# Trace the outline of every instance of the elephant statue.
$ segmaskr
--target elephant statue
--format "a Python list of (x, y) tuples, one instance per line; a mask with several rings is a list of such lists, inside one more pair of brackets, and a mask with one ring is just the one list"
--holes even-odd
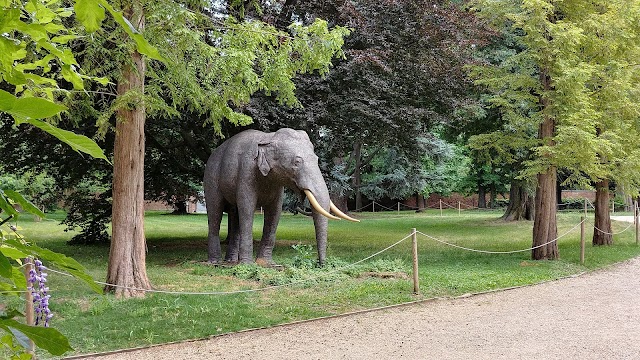
[(318, 164), (318, 158), (314, 152), (314, 147), (305, 131), (284, 128), (272, 133), (266, 133), (254, 130), (246, 130), (230, 138), (214, 150), (208, 160), (205, 168), (204, 181), (205, 198), (208, 218), (208, 262), (219, 264), (222, 260), (219, 234), (223, 211), (228, 212), (228, 248), (224, 261), (231, 263), (253, 263), (253, 244), (252, 229), (254, 213), (258, 207), (262, 207), (264, 212), (263, 231), (255, 262), (264, 266), (273, 266), (272, 254), (277, 226), (281, 215), (284, 192), (284, 187), (291, 189), (302, 199), (305, 194), (313, 208), (312, 215), (314, 222), (319, 264), (323, 266), (326, 256), (328, 218), (341, 219), (359, 222), (340, 211), (330, 200), (328, 191)]

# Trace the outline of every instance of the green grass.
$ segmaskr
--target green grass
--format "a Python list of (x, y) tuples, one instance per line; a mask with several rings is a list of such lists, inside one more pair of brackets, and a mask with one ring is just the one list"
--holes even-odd
[[(51, 274), (49, 282), (52, 292), (51, 307), (55, 314), (51, 324), (68, 336), (76, 353), (88, 353), (203, 337), (235, 331), (440, 296), (451, 296), (540, 282), (598, 268), (639, 255), (640, 248), (636, 246), (633, 228), (614, 237), (615, 245), (608, 247), (591, 247), (592, 230), (587, 225), (586, 265), (579, 265), (579, 227), (559, 241), (560, 261), (530, 261), (530, 252), (511, 254), (485, 254), (455, 249), (419, 235), (420, 295), (412, 295), (410, 239), (374, 258), (346, 271), (329, 273), (337, 267), (356, 262), (406, 237), (414, 227), (431, 236), (470, 248), (498, 251), (524, 249), (531, 246), (531, 222), (505, 223), (499, 220), (500, 212), (467, 211), (458, 216), (457, 210), (445, 211), (442, 218), (438, 210), (417, 214), (413, 212), (359, 213), (362, 223), (331, 222), (329, 230), (328, 269), (316, 269), (311, 266), (316, 255), (307, 245), (315, 245), (312, 219), (303, 216), (283, 215), (278, 231), (274, 259), (286, 267), (282, 272), (250, 266), (231, 268), (213, 268), (202, 263), (206, 258), (206, 215), (173, 216), (155, 212), (146, 214), (145, 224), (148, 244), (147, 269), (150, 280), (158, 290), (204, 292), (252, 289), (277, 284), (287, 284), (312, 277), (318, 280), (304, 284), (295, 284), (268, 291), (223, 295), (191, 295), (149, 294), (143, 299), (121, 299), (93, 293), (83, 283), (67, 277)], [(34, 222), (27, 217), (21, 218), (22, 233), (42, 246), (71, 256), (86, 266), (93, 277), (102, 282), (105, 278), (109, 250), (107, 246), (70, 246), (65, 243), (73, 234), (64, 232), (55, 220), (63, 215), (56, 212), (49, 220)], [(580, 213), (560, 213), (557, 234), (563, 234), (580, 222)], [(262, 218), (257, 214), (254, 226), (254, 238), (260, 238)], [(622, 231), (628, 224), (614, 222), (614, 231)], [(393, 274), (389, 279), (369, 275), (381, 272)]]

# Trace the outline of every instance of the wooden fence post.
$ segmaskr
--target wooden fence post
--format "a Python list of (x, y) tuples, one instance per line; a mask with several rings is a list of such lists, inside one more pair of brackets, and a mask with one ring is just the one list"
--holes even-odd
[(461, 214), (461, 203), (462, 202), (458, 201), (458, 211), (460, 217)]
[(585, 197), (584, 202), (584, 216), (586, 220), (587, 217), (587, 200)]
[(441, 218), (443, 216), (443, 212), (442, 199), (440, 199), (439, 204), (440, 210), (440, 214)]
[(398, 202), (397, 207), (398, 214), (400, 211), (400, 202)]
[(372, 212), (375, 213), (375, 201), (373, 201), (372, 204)]
[(640, 245), (639, 244), (639, 234), (640, 220), (638, 217), (640, 214), (640, 209), (636, 204), (634, 213), (635, 223), (635, 232), (636, 246)]
[(418, 260), (417, 237), (417, 232), (416, 228), (412, 228), (412, 247), (413, 267), (413, 271), (414, 295), (419, 295), (419, 283), (418, 264)]
[(580, 246), (580, 264), (584, 266), (585, 258), (585, 217), (581, 217), (581, 221)]

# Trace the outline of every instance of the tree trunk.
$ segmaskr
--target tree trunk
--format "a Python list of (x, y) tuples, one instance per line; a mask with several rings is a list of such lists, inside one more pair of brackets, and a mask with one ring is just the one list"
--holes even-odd
[(558, 252), (557, 241), (553, 241), (557, 236), (556, 209), (557, 204), (555, 184), (556, 180), (556, 167), (552, 167), (546, 172), (538, 175), (538, 184), (536, 189), (535, 204), (535, 211), (533, 233), (533, 240), (532, 247), (538, 247), (532, 250), (532, 259), (536, 260), (551, 259), (558, 259)]
[(609, 207), (609, 180), (603, 180), (596, 183), (595, 217), (594, 224), (594, 230), (592, 242), (593, 246), (606, 245), (612, 245), (613, 241), (611, 225), (611, 221)]
[[(141, 54), (134, 50), (131, 64), (124, 65), (123, 74), (117, 85), (118, 97), (132, 91), (138, 92), (140, 101), (117, 111), (116, 133), (114, 149), (114, 159), (112, 221), (112, 237), (106, 283), (113, 284), (105, 286), (105, 292), (115, 292), (117, 297), (144, 296), (145, 292), (136, 289), (150, 289), (151, 285), (147, 277), (145, 261), (146, 253), (146, 243), (144, 235), (144, 198), (145, 108), (141, 98), (144, 91), (145, 62)], [(132, 5), (123, 12), (141, 32), (144, 27), (144, 18), (141, 4)]]
[(174, 210), (171, 214), (178, 215), (184, 215), (188, 214), (188, 201), (186, 200), (178, 200), (173, 204), (174, 206)]
[(354, 143), (354, 152), (355, 166), (353, 176), (353, 188), (355, 192), (355, 207), (358, 212), (362, 209), (362, 197), (360, 189), (361, 185), (361, 168), (362, 164), (361, 153), (361, 149), (362, 145), (359, 143)]
[(522, 181), (516, 180), (512, 180), (509, 196), (509, 204), (502, 218), (505, 221), (510, 221), (533, 220), (533, 199), (529, 194), (525, 185)]
[(492, 209), (496, 208), (497, 207), (496, 202), (497, 195), (496, 192), (496, 187), (494, 183), (493, 182), (490, 186), (490, 203), (489, 207)]
[[(557, 241), (553, 241), (557, 238), (557, 221), (556, 217), (557, 207), (557, 170), (555, 166), (550, 166), (546, 171), (537, 175), (537, 183), (535, 199), (535, 209), (532, 248), (532, 259), (536, 260), (549, 259), (557, 259), (559, 255)], [(547, 112), (551, 104), (546, 97), (540, 95), (540, 104), (543, 110), (544, 121), (540, 124), (538, 138), (542, 140), (547, 146), (553, 146), (553, 138), (555, 131), (555, 121)], [(552, 90), (550, 77), (545, 69), (541, 69), (540, 78), (544, 90), (548, 91)]]
[(425, 201), (425, 199), (423, 195), (419, 193), (417, 193), (416, 196), (416, 205), (419, 211), (423, 210), (426, 206)]
[(486, 208), (486, 195), (484, 186), (483, 186), (480, 184), (478, 184), (478, 208)]

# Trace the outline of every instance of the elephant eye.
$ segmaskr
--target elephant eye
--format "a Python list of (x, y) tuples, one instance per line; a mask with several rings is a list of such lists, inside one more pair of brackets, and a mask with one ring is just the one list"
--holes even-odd
[(303, 164), (304, 161), (303, 161), (302, 157), (297, 156), (294, 158), (293, 165), (296, 167), (298, 167)]

